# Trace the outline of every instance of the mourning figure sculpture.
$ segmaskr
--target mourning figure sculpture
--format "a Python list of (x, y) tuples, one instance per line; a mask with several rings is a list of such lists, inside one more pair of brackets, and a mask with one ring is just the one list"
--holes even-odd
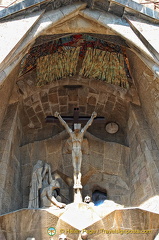
[(33, 168), (31, 180), (31, 184), (29, 198), (29, 203), (28, 208), (39, 208), (40, 206), (43, 207), (50, 207), (54, 205), (60, 208), (64, 207), (66, 205), (60, 202), (58, 201), (61, 200), (59, 195), (57, 194), (56, 189), (60, 189), (60, 185), (58, 181), (57, 180), (53, 180), (51, 173), (51, 168), (49, 164), (45, 163), (44, 163), (40, 160), (39, 159)]
[(59, 202), (53, 194), (53, 192), (55, 189), (59, 189), (60, 187), (60, 185), (58, 181), (56, 180), (52, 180), (49, 186), (45, 187), (42, 191), (40, 195), (41, 202), (41, 206), (44, 207), (50, 207), (55, 206), (60, 208), (64, 208), (66, 205), (66, 204)]
[(40, 159), (33, 168), (31, 181), (31, 185), (29, 197), (29, 203), (28, 208), (39, 208), (39, 191), (42, 187), (43, 173), (43, 163)]

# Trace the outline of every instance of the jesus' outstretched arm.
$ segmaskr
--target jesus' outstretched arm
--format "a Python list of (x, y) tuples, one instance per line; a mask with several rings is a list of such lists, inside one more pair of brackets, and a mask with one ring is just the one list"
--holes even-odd
[(65, 128), (66, 130), (69, 134), (72, 133), (72, 130), (68, 125), (62, 118), (58, 112), (55, 112), (54, 117), (57, 117), (61, 123)]
[(86, 125), (82, 128), (81, 132), (85, 133), (89, 126), (91, 126), (91, 125), (93, 122), (94, 118), (96, 118), (97, 114), (96, 112), (93, 112), (90, 119), (89, 120)]

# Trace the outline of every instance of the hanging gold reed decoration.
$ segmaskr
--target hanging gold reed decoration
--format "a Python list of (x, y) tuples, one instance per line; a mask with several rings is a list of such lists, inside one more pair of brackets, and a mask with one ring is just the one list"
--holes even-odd
[(74, 48), (76, 47), (71, 47), (68, 49), (64, 48), (66, 47), (60, 47), (56, 53), (44, 56), (41, 57), (37, 59), (37, 77), (38, 81), (37, 82), (37, 86), (42, 86), (47, 84), (53, 81), (70, 76), (72, 76), (76, 74), (76, 70), (79, 56), (80, 48), (80, 47)]
[(89, 78), (96, 78), (107, 82), (108, 83), (120, 86), (121, 87), (128, 88), (129, 86), (126, 74), (124, 63), (124, 58), (122, 54), (114, 52), (104, 51), (97, 49), (88, 48), (86, 52), (85, 57), (83, 61), (82, 67), (80, 71), (80, 75)]
[[(79, 75), (88, 78), (95, 78), (106, 82), (112, 84), (117, 85), (124, 88), (128, 88), (129, 86), (126, 74), (124, 63), (124, 59), (123, 54), (115, 52), (104, 51), (97, 49), (88, 48), (85, 55)], [(58, 51), (53, 54), (43, 56), (37, 59), (37, 86), (42, 86), (65, 77), (73, 76), (77, 74), (77, 67), (79, 56), (80, 50), (80, 46), (78, 47), (62, 47), (58, 49)]]

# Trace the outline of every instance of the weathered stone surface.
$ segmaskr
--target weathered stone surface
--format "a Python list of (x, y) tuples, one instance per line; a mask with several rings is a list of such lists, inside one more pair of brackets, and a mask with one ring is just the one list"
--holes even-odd
[[(117, 98), (118, 101), (115, 100), (114, 95), (108, 94), (106, 93), (111, 101), (107, 102), (107, 97), (104, 101), (104, 104), (100, 105), (100, 97), (101, 91), (98, 95), (97, 90), (92, 93), (92, 88), (90, 88), (83, 86), (81, 92), (81, 88), (74, 90), (68, 90), (67, 88), (59, 87), (54, 89), (51, 84), (50, 89), (55, 93), (50, 94), (48, 89), (43, 89), (41, 93), (36, 95), (34, 100), (34, 94), (24, 100), (24, 107), (27, 114), (21, 115), (21, 119), (25, 128), (28, 124), (28, 128), (32, 127), (34, 129), (40, 128), (41, 130), (44, 126), (45, 122), (45, 117), (48, 115), (53, 115), (55, 111), (59, 111), (66, 116), (68, 110), (70, 115), (73, 114), (74, 108), (80, 106), (80, 114), (91, 114), (94, 110), (98, 112), (98, 116), (106, 116), (107, 121), (111, 121), (111, 119), (115, 116), (117, 122), (123, 127), (119, 128), (119, 133), (116, 135), (109, 136), (109, 138), (112, 137), (112, 141), (117, 140), (115, 141), (120, 141), (122, 134), (123, 136), (122, 128), (125, 127), (127, 119), (126, 118), (127, 104), (119, 98)], [(92, 96), (96, 100), (95, 105), (87, 104), (87, 100)], [(115, 107), (111, 115), (110, 113), (110, 109), (106, 107), (108, 103)], [(73, 101), (68, 101), (69, 97), (69, 91), (71, 96)], [(107, 134), (104, 135), (104, 132), (102, 132), (104, 138), (108, 138)], [(75, 90), (76, 99), (73, 99), (75, 94), (71, 95)], [(37, 96), (43, 95), (42, 100)], [(43, 124), (41, 126), (39, 122)], [(31, 122), (31, 117), (33, 119)], [(27, 121), (30, 120), (30, 123)], [(124, 138), (121, 139), (124, 141)], [(38, 119), (37, 121), (36, 116)], [(35, 120), (35, 125), (34, 123)]]
[[(154, 195), (154, 191), (158, 191), (158, 183), (157, 185), (158, 177), (158, 170), (153, 157), (153, 150), (152, 143), (151, 139), (153, 139), (151, 134), (149, 130), (149, 127), (144, 120), (144, 118), (141, 111), (138, 107), (132, 107), (131, 120), (135, 123), (131, 124), (130, 131), (130, 155), (131, 163), (130, 161), (131, 171), (131, 189), (132, 193), (130, 201), (135, 205), (139, 202), (136, 198), (139, 198), (141, 202), (146, 201), (151, 197)], [(131, 129), (133, 128), (136, 127), (137, 131), (135, 134), (131, 134)], [(156, 150), (157, 154), (158, 150)], [(135, 151), (133, 150), (136, 149)], [(155, 181), (155, 186), (154, 184)]]
[[(149, 69), (145, 67), (141, 61), (136, 57), (132, 54), (132, 58), (130, 60), (131, 67), (133, 62), (134, 61), (139, 63), (140, 67), (141, 68), (137, 68), (133, 67), (132, 69), (132, 73), (137, 82), (137, 83), (139, 94), (143, 108), (143, 111), (145, 115), (147, 118), (147, 120), (152, 129), (153, 133), (153, 135), (158, 146), (158, 135), (156, 131), (156, 127), (158, 123), (158, 118), (156, 114), (156, 108), (155, 104), (156, 100), (155, 101), (154, 91), (151, 90), (154, 89), (153, 85), (155, 85), (157, 89), (157, 79)], [(148, 85), (148, 87), (149, 88), (145, 89), (145, 85)], [(140, 78), (136, 77), (139, 76), (140, 76)]]
[[(79, 235), (81, 230), (84, 229), (87, 231), (88, 235), (98, 240), (101, 239), (115, 239), (119, 240), (121, 239), (125, 240), (130, 234), (131, 240), (140, 239), (144, 238), (149, 240), (153, 239), (153, 236), (157, 234), (158, 228), (158, 214), (135, 208), (133, 209), (124, 209), (123, 206), (117, 204), (112, 201), (106, 200), (104, 204), (100, 206), (95, 207), (91, 205), (83, 203), (78, 204), (72, 204), (68, 205), (66, 210), (53, 210), (49, 209), (39, 210), (31, 210), (25, 209), (5, 215), (0, 217), (0, 223), (2, 239), (7, 239), (3, 237), (6, 236), (9, 240), (11, 235), (12, 239), (21, 240), (26, 240), (26, 238), (34, 237), (36, 239), (50, 239), (47, 233), (47, 228), (54, 226), (56, 230), (56, 234), (54, 236), (55, 240), (57, 240), (59, 235), (61, 231), (67, 235), (70, 239), (75, 240)], [(76, 213), (75, 219), (72, 214)], [(79, 216), (77, 219), (77, 215)]]
[(88, 104), (92, 105), (96, 105), (96, 98), (92, 96), (88, 98)]
[[(118, 152), (119, 145), (123, 151), (124, 155), (122, 155), (123, 158), (127, 156), (124, 152), (127, 148), (116, 143), (117, 148), (109, 147), (108, 146), (116, 146), (112, 143), (106, 143), (105, 143), (95, 138), (87, 133), (88, 141), (90, 150), (89, 155), (84, 154), (82, 162), (82, 174), (83, 178), (90, 170), (91, 175), (88, 179), (88, 185), (91, 191), (92, 184), (96, 184), (99, 182), (101, 182), (102, 186), (108, 190), (112, 187), (111, 185), (112, 179), (107, 180), (103, 182), (93, 179), (97, 179), (96, 178), (93, 172), (91, 173), (91, 167), (97, 170), (97, 168), (100, 172), (98, 176), (102, 176), (101, 173), (103, 171), (109, 174), (117, 174), (123, 178), (123, 183), (124, 184), (120, 183), (120, 179), (116, 182), (117, 186), (122, 186), (124, 189), (127, 188), (124, 182), (125, 180), (127, 183), (127, 175), (124, 166), (120, 163), (122, 162), (121, 155), (121, 149), (119, 152), (118, 160), (114, 158), (113, 154), (114, 150)], [(23, 157), (22, 159), (25, 164), (23, 169), (27, 169), (23, 172), (23, 176), (28, 176), (26, 175), (29, 170), (29, 166), (30, 166), (29, 162), (31, 162), (35, 159), (45, 159), (52, 166), (52, 170), (60, 169), (62, 163), (63, 168), (62, 172), (71, 177), (73, 176), (73, 172), (71, 154), (62, 154), (62, 146), (64, 146), (60, 144), (60, 138), (56, 137), (51, 139), (31, 144), (29, 144), (29, 149), (26, 145), (22, 147)], [(104, 150), (105, 148), (105, 144), (107, 144), (109, 151), (109, 155), (112, 151), (112, 157), (109, 159), (104, 159), (107, 154)], [(112, 199), (114, 199), (115, 195), (113, 197), (112, 193), (108, 196)], [(27, 185), (23, 185), (24, 192), (26, 191)], [(26, 153), (30, 150), (32, 152), (30, 156)], [(121, 190), (121, 193), (117, 194), (122, 195), (124, 190)], [(26, 165), (26, 161), (29, 163)], [(113, 188), (116, 186), (114, 184)], [(108, 165), (109, 162), (109, 167)]]
[[(0, 62), (2, 63), (6, 57), (10, 52), (10, 51), (14, 49), (15, 45), (19, 44), (20, 40), (23, 38), (27, 31), (29, 31), (31, 28), (35, 23), (41, 14), (41, 13), (35, 13), (29, 18), (25, 19), (25, 18), (9, 21), (2, 24), (2, 22), (0, 27), (1, 29), (1, 33), (3, 33), (1, 39), (1, 45), (5, 45), (1, 54)], [(12, 35), (12, 42), (9, 41), (9, 33), (11, 37)], [(15, 22), (16, 20), (16, 24)]]
[(159, 15), (157, 11), (156, 13), (153, 9), (148, 8), (144, 5), (139, 4), (140, 2), (139, 3), (135, 1), (129, 0), (125, 2), (126, 1), (120, 0), (112, 0), (112, 2), (116, 3), (124, 7), (127, 7), (132, 10), (137, 12), (141, 12), (143, 14), (153, 18), (159, 19)]
[[(30, 15), (23, 19), (19, 15), (19, 20), (11, 20), (11, 25), (18, 23), (15, 29), (10, 27), (10, 32), (18, 28), (19, 32), (21, 23), (27, 23), (27, 29), (23, 27), (22, 35), (17, 34), (12, 41), (8, 40), (8, 27), (5, 31), (3, 26), (10, 25), (9, 21), (5, 21), (1, 24), (3, 29), (2, 34), (7, 32), (7, 39), (2, 51), (2, 57), (6, 57), (1, 68), (7, 67), (2, 73), (0, 79), (3, 81), (14, 66), (9, 63), (16, 64), (29, 49), (38, 34), (57, 34), (65, 34), (87, 32), (111, 35), (118, 34), (124, 38), (134, 52), (127, 50), (123, 47), (125, 58), (130, 64), (130, 71), (133, 80), (129, 79), (131, 87), (130, 91), (95, 79), (85, 79), (79, 76), (73, 76), (53, 82), (43, 87), (34, 87), (38, 77), (32, 72), (20, 78), (19, 84), (14, 84), (14, 79), (18, 80), (19, 65), (8, 78), (1, 89), (0, 114), (0, 123), (4, 120), (0, 134), (0, 164), (1, 168), (0, 181), (0, 207), (3, 213), (21, 208), (23, 199), (23, 207), (28, 205), (28, 194), (32, 167), (37, 160), (44, 160), (52, 166), (53, 171), (57, 169), (71, 177), (73, 172), (71, 157), (68, 153), (62, 152), (62, 142), (68, 138), (58, 135), (56, 139), (52, 136), (60, 133), (63, 129), (59, 124), (45, 124), (46, 115), (53, 115), (55, 111), (60, 111), (61, 114), (69, 116), (73, 114), (73, 108), (80, 106), (80, 115), (89, 115), (95, 110), (101, 116), (106, 117), (106, 123), (114, 121), (119, 125), (119, 132), (114, 135), (109, 135), (105, 130), (105, 124), (93, 125), (88, 131), (97, 138), (88, 136), (89, 150), (87, 154), (83, 155), (82, 172), (85, 184), (83, 188), (83, 195), (92, 194), (92, 189), (97, 185), (107, 191), (108, 198), (125, 205), (137, 206), (159, 194), (159, 150), (159, 138), (158, 128), (159, 120), (158, 101), (159, 95), (158, 78), (153, 73), (157, 74), (158, 68), (155, 54), (157, 50), (156, 39), (147, 31), (148, 27), (150, 31), (158, 29), (158, 25), (145, 25), (136, 19), (134, 24), (138, 30), (142, 30), (142, 35), (136, 34), (125, 20), (114, 15), (86, 8), (80, 11), (86, 7), (86, 3), (72, 5), (44, 13), (37, 25), (31, 29), (30, 26), (36, 22), (41, 13)], [(94, 228), (100, 228), (116, 226), (129, 228), (134, 227), (140, 229), (145, 225), (147, 230), (150, 223), (145, 216), (145, 210), (141, 214), (131, 213), (123, 215), (120, 211), (109, 216), (104, 222), (100, 222)], [(17, 231), (8, 232), (7, 239), (24, 239), (39, 231), (33, 222), (33, 227), (28, 235)], [(70, 198), (71, 192), (68, 186), (61, 179), (64, 198)], [(7, 113), (8, 103), (14, 103), (19, 102), (19, 107), (15, 118), (9, 106)], [(157, 199), (147, 203), (146, 207), (151, 210), (158, 211)], [(112, 2), (126, 5), (130, 10), (139, 5), (129, 1), (125, 3), (121, 0)], [(130, 235), (130, 239), (146, 239), (146, 235)], [(151, 216), (151, 227), (157, 229), (157, 220)], [(123, 239), (128, 236), (115, 234), (110, 239)], [(63, 85), (78, 85), (82, 87), (71, 90)], [(138, 11), (150, 16), (149, 12), (145, 12), (146, 7), (141, 7)], [(95, 239), (104, 239), (100, 232), (92, 237)], [(149, 48), (150, 45), (142, 41), (143, 36), (155, 49)], [(46, 231), (39, 236), (47, 240)], [(54, 1), (55, 5), (60, 7), (62, 2)], [(49, 227), (54, 222), (50, 216)], [(91, 5), (97, 7), (97, 0)], [(18, 217), (13, 220), (13, 226), (17, 229), (14, 223)], [(136, 56), (136, 51), (143, 62)], [(131, 102), (137, 104), (130, 107)], [(123, 225), (119, 225), (122, 218)], [(32, 31), (27, 35), (27, 30)], [(7, 236), (2, 234), (2, 239)], [(21, 144), (27, 144), (20, 148)], [(103, 237), (109, 239), (108, 235)], [(8, 55), (11, 50), (14, 50)]]
[(65, 96), (63, 97), (59, 97), (59, 104), (62, 105), (67, 105), (67, 97)]

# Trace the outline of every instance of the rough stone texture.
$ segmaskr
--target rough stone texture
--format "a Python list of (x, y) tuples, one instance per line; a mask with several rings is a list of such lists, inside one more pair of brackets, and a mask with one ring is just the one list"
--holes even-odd
[(0, 127), (2, 123), (7, 110), (7, 109), (12, 92), (13, 94), (14, 83), (15, 83), (14, 81), (16, 77), (17, 73), (18, 75), (19, 66), (17, 66), (12, 72), (9, 76), (6, 81), (0, 88), (0, 95), (2, 99), (0, 102)]
[[(98, 240), (104, 239), (109, 240), (124, 240), (129, 239), (134, 240), (138, 239), (145, 240), (153, 240), (158, 231), (159, 225), (159, 215), (154, 213), (145, 211), (140, 209), (123, 209), (119, 206), (115, 205), (108, 201), (108, 204), (111, 210), (109, 213), (106, 211), (102, 213), (102, 207), (95, 207), (82, 203), (77, 205), (73, 204), (68, 205), (66, 210), (30, 210), (26, 209), (14, 212), (0, 217), (0, 236), (4, 237), (0, 239), (15, 240), (26, 240), (26, 238), (33, 238), (41, 240), (44, 239), (49, 240), (50, 236), (48, 235), (47, 230), (49, 227), (53, 227), (56, 229), (56, 233), (53, 237), (53, 239), (58, 240), (59, 236), (62, 232), (71, 240), (75, 240), (79, 237), (80, 232), (83, 228), (87, 231), (89, 239)], [(106, 202), (102, 206), (108, 207)], [(74, 216), (75, 211), (78, 213)], [(76, 226), (79, 221), (80, 225)], [(68, 214), (71, 212), (73, 214)]]
[[(129, 163), (129, 148), (115, 143), (109, 143), (102, 141), (88, 133), (87, 132), (86, 137), (88, 140), (89, 148), (87, 152), (83, 153), (82, 168), (82, 181), (85, 185), (83, 189), (83, 199), (87, 194), (92, 195), (92, 190), (96, 187), (100, 187), (106, 190), (108, 194), (108, 198), (117, 202), (121, 204), (129, 205), (129, 187), (128, 172), (127, 174)], [(22, 146), (20, 150), (21, 154), (22, 170), (22, 178), (23, 200), (23, 207), (27, 207), (28, 203), (29, 190), (29, 186), (31, 179), (31, 171), (37, 160), (41, 160), (45, 161), (50, 164), (53, 172), (57, 170), (65, 174), (71, 178), (73, 177), (73, 169), (71, 155), (63, 151), (68, 135), (66, 132), (62, 132), (61, 134), (46, 140), (42, 141), (38, 141)], [(62, 179), (61, 184), (61, 193), (64, 197), (63, 201), (67, 202), (65, 203), (71, 202), (70, 193), (70, 189)]]
[(148, 210), (152, 212), (159, 213), (159, 196), (155, 196), (148, 199), (148, 200), (144, 202), (139, 206), (141, 209)]
[[(64, 134), (65, 137), (65, 133), (59, 136), (55, 136), (54, 138), (42, 141), (36, 141), (36, 142), (25, 145), (20, 149), (21, 154), (22, 170), (22, 179), (23, 199), (23, 207), (27, 207), (28, 203), (29, 192), (31, 179), (31, 175), (32, 169), (38, 159), (49, 163), (51, 166), (52, 171), (59, 170), (61, 171), (63, 169), (62, 164), (62, 144), (61, 140)], [(64, 189), (65, 185), (65, 183), (63, 183), (61, 187)], [(68, 198), (67, 194), (69, 194), (67, 192), (66, 197), (67, 198)]]
[[(158, 82), (159, 80), (148, 68), (134, 53), (128, 51), (128, 55), (130, 59), (131, 73), (133, 77), (136, 84), (142, 107), (144, 115), (150, 127), (157, 145), (159, 148), (159, 135), (158, 131), (155, 130), (158, 129), (159, 119), (159, 107), (158, 103), (159, 99), (159, 84)], [(140, 67), (134, 67), (136, 66), (136, 63)]]
[[(12, 41), (8, 42), (8, 37), (12, 30), (6, 34), (6, 42), (3, 37), (3, 49), (8, 51), (3, 54), (4, 60), (0, 77), (1, 84), (0, 121), (2, 125), (0, 136), (1, 171), (0, 176), (0, 205), (1, 213), (6, 213), (28, 205), (29, 187), (32, 169), (37, 160), (43, 160), (51, 164), (52, 171), (57, 170), (72, 178), (73, 169), (70, 154), (62, 151), (68, 136), (58, 124), (50, 125), (45, 123), (45, 117), (58, 111), (62, 114), (73, 115), (73, 107), (80, 107), (81, 115), (90, 115), (95, 109), (99, 115), (105, 116), (107, 121), (113, 121), (118, 122), (120, 129), (116, 135), (108, 135), (105, 130), (105, 125), (92, 126), (86, 136), (89, 144), (88, 151), (83, 156), (82, 169), (83, 197), (88, 194), (92, 194), (93, 188), (99, 187), (106, 190), (109, 198), (118, 203), (132, 206), (136, 205), (154, 212), (158, 212), (158, 198), (155, 196), (159, 194), (159, 156), (158, 109), (159, 105), (158, 92), (159, 88), (157, 75), (158, 71), (158, 62), (148, 48), (133, 31), (126, 20), (111, 14), (86, 8), (86, 3), (49, 11), (42, 15), (37, 24), (33, 26), (29, 34), (24, 31), (20, 38), (14, 40), (18, 45), (12, 45)], [(130, 67), (134, 82), (129, 91), (102, 82), (97, 79), (85, 79), (78, 76), (63, 79), (41, 88), (36, 88), (34, 82), (36, 76), (33, 71), (18, 79), (18, 66), (6, 80), (6, 78), (18, 62), (29, 50), (31, 43), (41, 34), (57, 33), (62, 34), (87, 31), (94, 33), (98, 29), (97, 33), (120, 35), (131, 49), (139, 54), (144, 63), (131, 51), (127, 51)], [(31, 237), (45, 239), (49, 238), (46, 232), (48, 227), (55, 226), (72, 230), (74, 228), (58, 218), (60, 214), (45, 216), (46, 212), (35, 210), (26, 210), (4, 215), (0, 217), (1, 228), (0, 239), (22, 240)], [(102, 220), (96, 222), (87, 229), (111, 229), (115, 228), (126, 229), (153, 229), (152, 234), (129, 234), (129, 240), (144, 239), (153, 239), (156, 235), (159, 227), (158, 214), (138, 209), (115, 210), (107, 215), (108, 204), (101, 208), (94, 208), (95, 213), (100, 212)], [(128, 239), (128, 235), (106, 235), (101, 232), (93, 234), (93, 239)], [(67, 203), (71, 201), (71, 188), (61, 180), (62, 194), (63, 201)], [(82, 85), (82, 89), (71, 89), (62, 87), (66, 85), (78, 85)], [(18, 92), (16, 87), (13, 88), (15, 78), (17, 78)], [(77, 239), (77, 236), (73, 236), (69, 233), (70, 239)], [(38, 18), (33, 13), (34, 23)], [(132, 1), (126, 1), (130, 8)], [(26, 16), (25, 21), (30, 18), (32, 14)], [(15, 102), (19, 103), (19, 111), (17, 108)], [(137, 105), (130, 107), (131, 102)], [(2, 26), (6, 26), (8, 22), (4, 22)], [(117, 1), (123, 4), (122, 0)], [(20, 16), (19, 22), (22, 20)]]
[(123, 0), (113, 0), (111, 1), (120, 5), (129, 8), (127, 9), (131, 9), (131, 10), (139, 13), (139, 12), (143, 14), (152, 18), (154, 18), (159, 19), (159, 13), (155, 11), (152, 9), (148, 8), (145, 4), (143, 5), (139, 4), (138, 1), (127, 0), (126, 2)]
[[(77, 3), (72, 6), (68, 6), (57, 10), (53, 10), (42, 14), (42, 12), (38, 12), (41, 17), (37, 25), (34, 26), (29, 35), (28, 34), (23, 42), (20, 38), (20, 45), (12, 55), (17, 58), (22, 57), (22, 55), (19, 57), (19, 53), (23, 51), (27, 52), (27, 46), (32, 43), (35, 39), (37, 37), (41, 34), (43, 34), (46, 29), (54, 26), (59, 25), (77, 15), (81, 15), (85, 18), (97, 23), (97, 30), (99, 25), (102, 26), (101, 33), (106, 34), (105, 29), (109, 29), (114, 32), (120, 35), (127, 40), (130, 46), (137, 50), (139, 54), (143, 51), (144, 55), (148, 56), (152, 60), (154, 60), (153, 56), (142, 43), (140, 40), (131, 29), (127, 22), (116, 16), (105, 13), (102, 13), (98, 11), (93, 11), (93, 13), (90, 9), (80, 10), (86, 8), (86, 4), (79, 4)], [(60, 32), (63, 34), (66, 28), (68, 32), (79, 32), (83, 31), (83, 25), (89, 25), (88, 20), (84, 20), (81, 27), (78, 25), (78, 21), (81, 22), (77, 18), (77, 24), (72, 24), (74, 28), (70, 28), (69, 23), (67, 27)], [(37, 12), (33, 14), (27, 14), (27, 18), (36, 17)], [(1, 25), (4, 32), (6, 22)], [(9, 48), (11, 43), (6, 46), (5, 44), (4, 49)], [(8, 74), (8, 70), (7, 73), (3, 68), (3, 74)], [(7, 38), (9, 31), (6, 37), (4, 43), (7, 42)], [(94, 31), (91, 26), (91, 32), (95, 32)], [(3, 80), (5, 79), (5, 76), (2, 76)], [(134, 41), (130, 41), (131, 38)], [(5, 58), (5, 63), (7, 63), (6, 60)], [(59, 7), (62, 5), (60, 3)], [(113, 22), (115, 24), (112, 24), (112, 20)], [(86, 28), (89, 29), (89, 27)], [(9, 62), (12, 63), (12, 61)]]
[[(129, 105), (129, 101), (133, 101), (134, 96), (126, 90), (119, 87), (108, 84), (101, 81), (97, 84), (95, 80), (87, 79), (81, 79), (81, 87), (74, 90), (64, 87), (66, 84), (75, 86), (80, 83), (76, 78), (66, 79), (59, 81), (57, 81), (53, 84), (39, 88), (35, 87), (34, 84), (29, 85), (31, 81), (35, 81), (35, 75), (27, 74), (25, 79), (21, 79), (18, 83), (19, 88), (23, 93), (24, 98), (22, 104), (22, 111), (20, 115), (24, 132), (22, 145), (23, 144), (55, 135), (63, 129), (60, 124), (54, 124), (53, 129), (50, 123), (46, 124), (45, 121), (45, 117), (49, 115), (54, 115), (54, 111), (59, 111), (63, 115), (73, 115), (73, 111), (75, 107), (80, 107), (80, 115), (91, 115), (94, 110), (97, 112), (98, 116), (104, 116), (106, 119), (106, 123), (113, 121), (119, 124), (119, 131), (115, 134), (112, 135), (107, 133), (105, 129), (105, 122), (100, 125), (93, 124), (88, 131), (100, 138), (104, 140), (119, 142), (119, 143), (127, 145), (125, 133), (128, 118), (127, 113)], [(62, 85), (57, 87), (60, 82)]]
[(159, 162), (153, 157), (154, 153), (159, 155), (159, 151), (151, 134), (150, 128), (149, 127), (145, 120), (140, 107), (132, 106), (130, 109), (130, 117), (128, 123), (128, 135), (130, 147), (130, 176), (131, 192), (130, 201), (132, 205), (137, 205), (149, 199), (157, 194), (159, 190), (158, 186), (157, 181), (159, 181), (159, 171), (156, 163)]
[[(47, 230), (49, 227), (56, 226), (58, 219), (58, 217), (54, 215), (50, 214), (45, 211), (31, 210), (21, 210), (21, 211), (10, 213), (12, 214), (2, 216), (1, 219), (1, 231), (5, 233), (4, 234), (7, 240), (12, 239), (18, 240), (22, 239), (26, 240), (27, 237), (35, 237), (35, 239), (49, 239), (49, 235), (47, 234)], [(23, 228), (24, 229), (26, 230), (24, 232)], [(51, 220), (51, 221), (48, 220), (52, 219)], [(8, 222), (9, 224), (6, 223)]]
[(18, 108), (17, 104), (13, 104), (8, 107), (8, 111), (6, 115), (3, 123), (1, 128), (0, 137), (1, 144), (0, 149), (0, 167), (1, 171), (0, 192), (0, 202), (1, 214), (4, 213), (21, 208), (22, 206), (21, 181), (20, 183), (19, 179), (21, 178), (21, 167), (19, 147), (20, 139), (20, 135), (21, 129), (18, 117)]
[[(138, 131), (138, 136), (135, 141), (131, 142), (131, 136), (135, 131), (130, 126), (130, 132), (127, 138), (125, 130), (127, 123), (129, 105), (129, 101), (132, 101), (132, 95), (126, 91), (114, 86), (100, 82), (97, 85), (97, 80), (79, 79), (82, 84), (82, 88), (74, 90), (68, 88), (64, 88), (63, 85), (68, 84), (77, 84), (77, 80), (73, 78), (62, 81), (58, 81), (51, 85), (38, 89), (37, 90), (32, 82), (35, 75), (31, 73), (23, 79), (19, 81), (19, 87), (23, 93), (23, 99), (20, 111), (20, 117), (23, 128), (23, 144), (29, 142), (31, 143), (21, 147), (26, 150), (21, 151), (21, 155), (23, 174), (22, 182), (23, 194), (23, 206), (27, 206), (28, 202), (29, 187), (30, 181), (30, 173), (33, 166), (38, 159), (45, 160), (52, 164), (52, 171), (57, 169), (69, 176), (72, 177), (72, 169), (70, 154), (62, 155), (61, 150), (65, 140), (58, 139), (59, 143), (55, 139), (56, 146), (52, 140), (51, 142), (48, 138), (62, 131), (62, 127), (57, 124), (52, 129), (51, 125), (47, 125), (44, 120), (46, 116), (52, 114), (57, 110), (61, 110), (61, 114), (72, 115), (74, 107), (79, 106), (83, 115), (90, 115), (95, 109), (100, 116), (105, 116), (107, 121), (116, 121), (120, 127), (120, 131), (114, 135), (106, 135), (105, 125), (99, 127), (93, 126), (88, 130), (94, 135), (104, 140), (118, 142), (121, 144), (130, 144), (131, 150), (131, 158), (137, 161), (136, 148), (140, 151), (144, 144), (137, 144), (142, 142), (142, 137), (146, 139), (148, 148), (154, 148), (153, 157), (156, 159), (155, 164), (152, 162), (150, 166), (154, 174), (153, 182), (151, 181), (143, 160), (141, 166), (134, 170), (132, 167), (132, 175), (131, 204), (135, 205), (139, 204), (148, 197), (146, 194), (150, 189), (151, 197), (154, 193), (154, 183), (157, 190), (158, 173), (155, 169), (158, 163), (157, 159), (158, 153), (155, 143), (149, 134)], [(83, 190), (83, 198), (87, 193), (92, 194), (92, 189), (97, 182), (100, 182), (100, 187), (107, 190), (109, 198), (117, 202), (128, 205), (130, 203), (129, 194), (129, 169), (128, 152), (124, 149), (121, 155), (121, 145), (115, 147), (114, 143), (107, 144), (99, 141), (99, 139), (91, 143), (90, 154), (83, 157), (83, 165), (82, 169), (85, 185)], [(70, 202), (70, 190), (64, 182), (62, 183), (63, 194), (65, 198), (65, 202)], [(92, 167), (98, 171), (92, 176)], [(144, 188), (142, 183), (147, 179), (147, 183)], [(142, 121), (142, 116), (140, 127), (144, 128)], [(136, 201), (136, 196), (140, 198), (139, 202)], [(109, 149), (115, 149), (112, 153)], [(134, 125), (136, 130), (138, 125)], [(36, 140), (39, 142), (32, 143)], [(135, 186), (136, 191), (133, 190)]]
[(151, 59), (155, 59), (154, 58), (153, 56), (136, 35), (125, 20), (118, 17), (109, 13), (101, 13), (101, 12), (95, 15), (92, 14), (89, 9), (86, 9), (81, 11), (81, 15), (85, 18), (92, 20), (103, 26), (107, 28), (126, 39), (127, 44), (136, 51), (140, 54), (142, 50), (142, 52)]
[(51, 34), (66, 33), (69, 31), (70, 33), (73, 32), (75, 33), (80, 31), (83, 32), (97, 33), (106, 32), (107, 34), (114, 35), (115, 33), (107, 28), (104, 27), (97, 23), (94, 23), (92, 22), (88, 19), (84, 19), (84, 18), (80, 16), (77, 16), (69, 20), (65, 23), (61, 24), (58, 24), (54, 27), (50, 27), (46, 32), (47, 35)]

